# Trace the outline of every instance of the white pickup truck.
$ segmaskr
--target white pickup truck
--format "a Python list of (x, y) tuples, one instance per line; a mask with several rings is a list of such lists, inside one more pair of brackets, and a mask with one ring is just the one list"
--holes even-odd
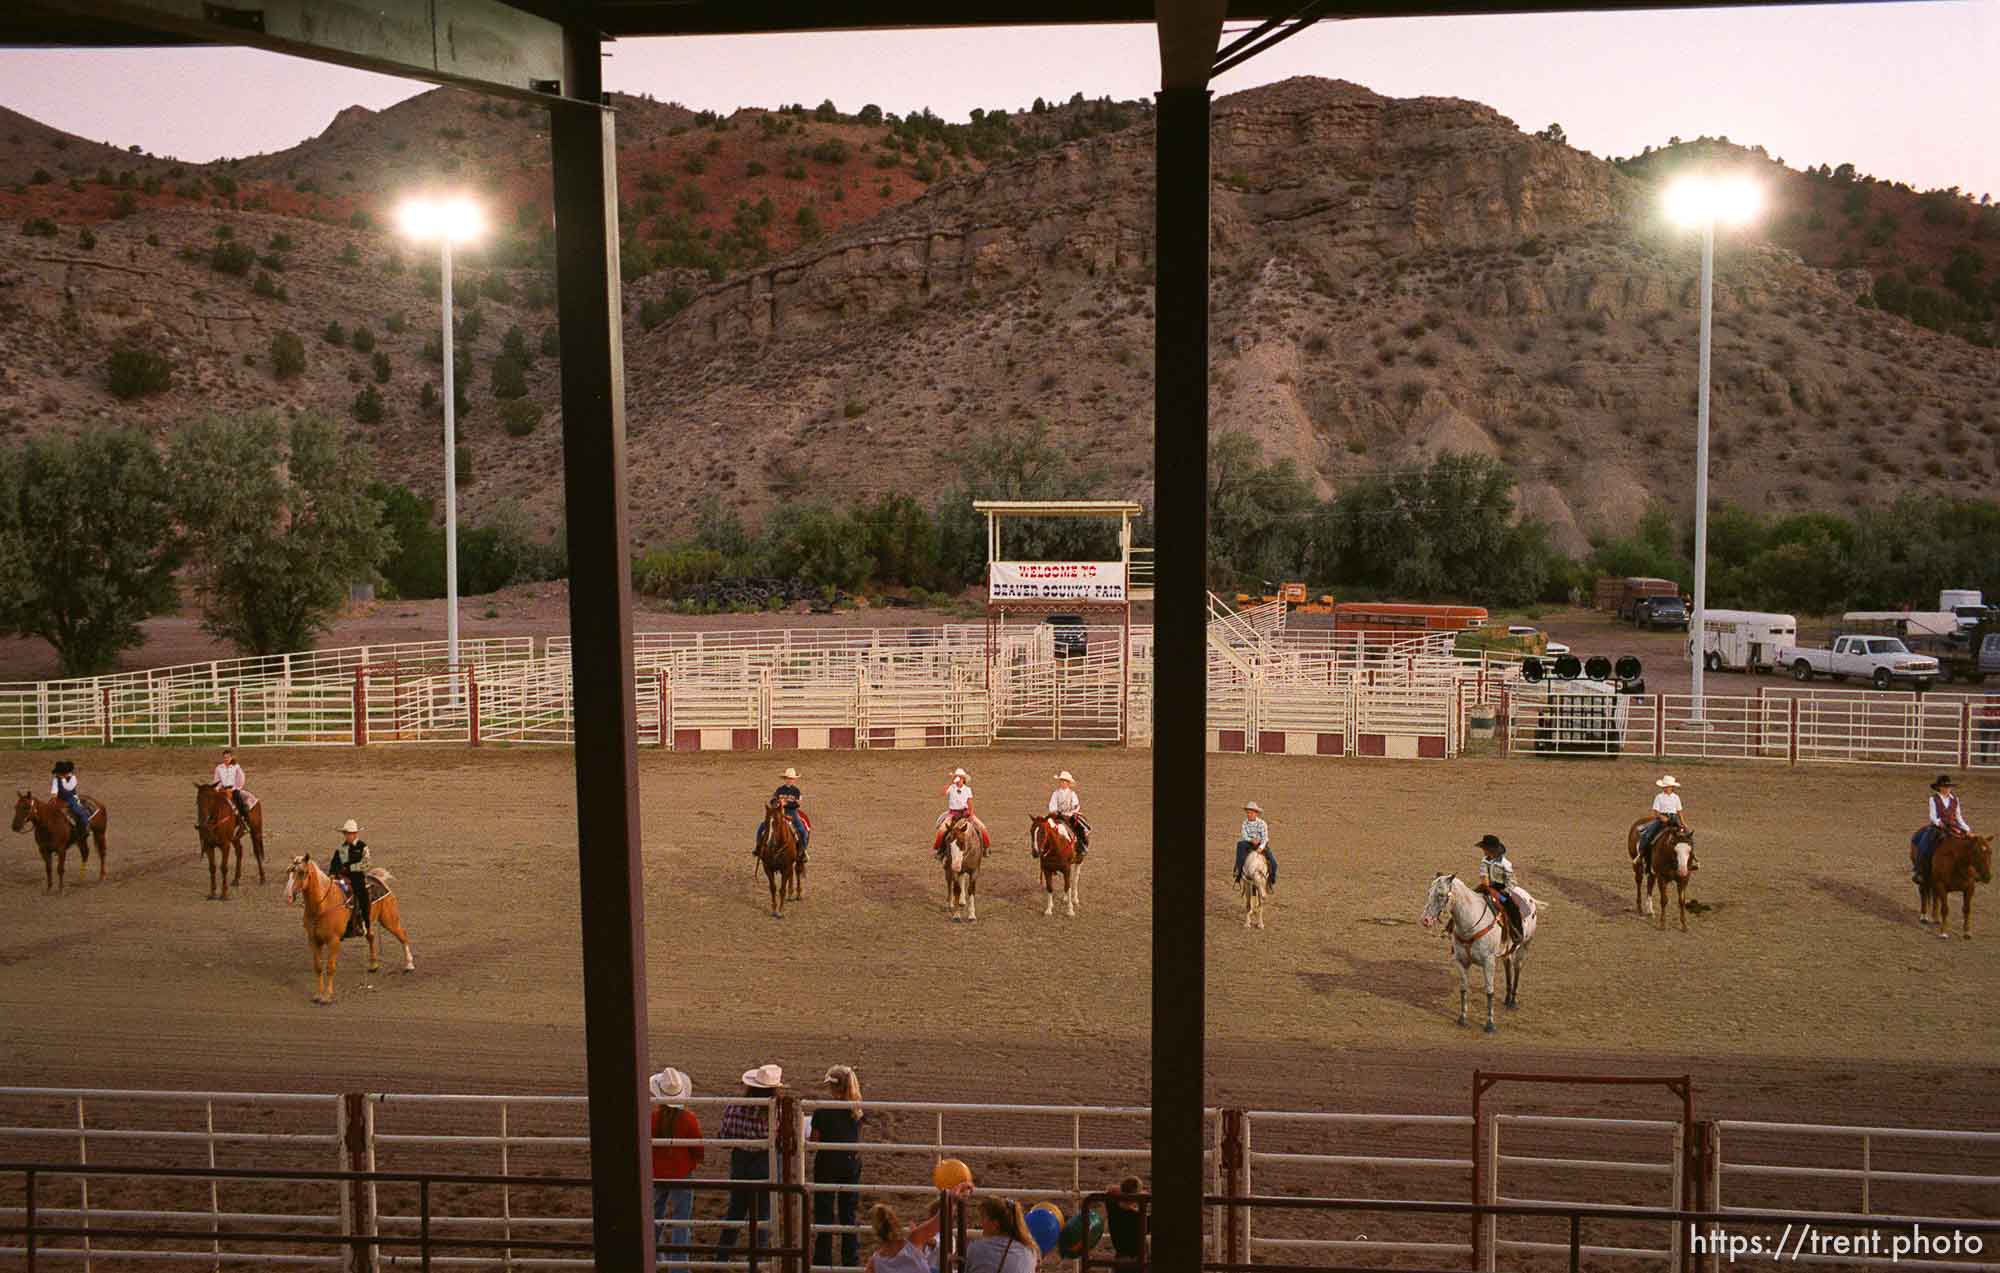
[(1804, 682), (1822, 675), (1841, 682), (1852, 676), (1869, 680), (1878, 689), (1889, 689), (1893, 684), (1904, 683), (1927, 689), (1941, 673), (1937, 658), (1912, 653), (1899, 638), (1848, 634), (1834, 639), (1831, 650), (1781, 646), (1775, 659), (1779, 666), (1788, 668), (1796, 680)]

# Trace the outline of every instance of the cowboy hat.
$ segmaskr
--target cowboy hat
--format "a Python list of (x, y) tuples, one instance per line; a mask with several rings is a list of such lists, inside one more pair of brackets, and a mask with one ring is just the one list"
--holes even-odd
[(1473, 846), (1482, 850), (1490, 850), (1497, 849), (1505, 853), (1506, 847), (1499, 838), (1489, 833), (1485, 835)]
[(1943, 788), (1954, 787), (1955, 784), (1950, 776), (1945, 774), (1940, 774), (1937, 778), (1929, 787), (1933, 790), (1938, 790)]
[(1061, 782), (1074, 782), (1073, 776), (1067, 769), (1059, 772), (1055, 775), (1054, 780)]
[(1246, 801), (1243, 807), (1247, 811), (1259, 813), (1263, 812), (1260, 805), (1253, 800), (1251, 801)]
[(788, 766), (781, 774), (781, 779), (790, 780), (799, 780), (799, 775), (796, 769)]
[(359, 834), (360, 828), (358, 824), (354, 819), (350, 818), (343, 823), (338, 829), (343, 833), (350, 833)]
[(962, 768), (956, 768), (952, 771), (950, 776), (957, 778), (963, 777), (969, 779), (969, 774)]
[(686, 1073), (668, 1066), (650, 1077), (648, 1087), (653, 1100), (677, 1100), (687, 1098), (691, 1093), (691, 1081)]
[(776, 1064), (765, 1064), (744, 1072), (742, 1076), (742, 1081), (746, 1087), (762, 1089), (773, 1089), (783, 1085), (782, 1068)]
[(1657, 780), (1656, 786), (1662, 788), (1676, 788), (1680, 785), (1672, 775), (1666, 775)]
[(60, 775), (74, 772), (74, 763), (67, 760), (63, 760), (55, 763), (51, 773)]

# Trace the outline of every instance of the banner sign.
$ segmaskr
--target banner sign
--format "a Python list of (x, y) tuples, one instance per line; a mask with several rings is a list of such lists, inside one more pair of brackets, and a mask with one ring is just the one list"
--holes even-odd
[(1123, 602), (1127, 599), (1125, 569), (1123, 561), (1103, 562), (990, 562), (990, 602), (1019, 601), (1064, 601)]

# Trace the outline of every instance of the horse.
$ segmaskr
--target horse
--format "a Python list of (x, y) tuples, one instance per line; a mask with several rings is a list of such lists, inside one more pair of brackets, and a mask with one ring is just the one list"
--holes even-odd
[(982, 839), (970, 818), (954, 821), (945, 832), (944, 878), (947, 888), (947, 906), (951, 919), (958, 922), (962, 909), (964, 922), (976, 922), (976, 887), (977, 875), (986, 852)]
[(1031, 849), (1039, 861), (1047, 899), (1044, 914), (1051, 917), (1054, 913), (1057, 879), (1061, 880), (1067, 915), (1073, 918), (1077, 913), (1080, 869), (1075, 858), (1075, 834), (1065, 821), (1055, 814), (1031, 815)]
[(1262, 849), (1253, 847), (1245, 859), (1242, 875), (1241, 890), (1245, 905), (1245, 928), (1265, 928), (1264, 910), (1269, 890), (1269, 862)]
[(44, 892), (65, 890), (66, 859), (68, 849), (73, 842), (81, 853), (80, 881), (87, 879), (87, 866), (93, 839), (99, 860), (99, 882), (106, 878), (106, 851), (107, 807), (100, 801), (78, 795), (90, 815), (86, 827), (79, 827), (64, 804), (53, 797), (46, 800), (35, 797), (29, 790), (19, 790), (11, 828), (18, 833), (32, 825), (35, 842), (43, 858), (48, 879)]
[(1688, 931), (1685, 891), (1694, 868), (1694, 833), (1685, 827), (1669, 827), (1654, 837), (1650, 848), (1642, 851), (1638, 844), (1637, 825), (1628, 835), (1628, 851), (1639, 897), (1637, 908), (1643, 915), (1654, 915), (1652, 894), (1657, 889), (1659, 896), (1659, 925), (1664, 931), (1666, 920), (1668, 882), (1672, 880), (1675, 890), (1681, 932)]
[[(197, 820), (196, 827), (201, 843), (201, 852), (207, 857), (211, 880), (209, 900), (228, 900), (231, 883), (228, 856), (231, 846), (235, 851), (235, 883), (240, 884), (242, 866), (244, 822), (228, 794), (211, 781), (195, 783)], [(265, 882), (262, 807), (260, 802), (250, 806), (247, 828), (251, 837), (260, 886)]]
[[(285, 893), (286, 904), (303, 904), (303, 927), (314, 959), (316, 980), (312, 1003), (330, 1006), (334, 1000), (334, 975), (342, 942), (355, 926), (355, 917), (341, 888), (305, 854), (291, 859)], [(404, 973), (414, 973), (413, 949), (401, 922), (398, 902), (388, 886), (393, 878), (385, 870), (376, 867), (367, 871), (371, 895), (366, 901), (372, 926), (368, 940), (370, 973), (380, 972), (380, 932), (385, 927), (399, 940), (405, 953)]]
[(788, 897), (796, 896), (802, 901), (802, 867), (799, 862), (796, 830), (783, 809), (783, 801), (775, 795), (768, 804), (763, 837), (757, 853), (757, 859), (766, 874), (770, 892), (772, 917), (782, 919), (784, 904)]
[[(1932, 856), (1928, 880), (1919, 886), (1919, 922), (1936, 924), (1939, 938), (1948, 938), (1949, 895), (1953, 892), (1961, 894), (1961, 937), (1970, 940), (1970, 911), (1976, 884), (1992, 882), (1992, 835), (1968, 836), (1948, 835), (1940, 838)], [(1911, 850), (1913, 866), (1917, 858), (1914, 843)]]
[(1666, 891), (1669, 877), (1675, 882), (1681, 930), (1687, 932), (1685, 888), (1696, 865), (1694, 851), (1694, 833), (1684, 826), (1670, 826), (1655, 836), (1648, 850), (1640, 850), (1639, 833), (1654, 820), (1650, 816), (1637, 820), (1628, 831), (1628, 854), (1634, 876), (1637, 899), (1634, 908), (1647, 917), (1654, 914), (1652, 895), (1656, 888), (1660, 895), (1659, 908), (1660, 927), (1664, 929), (1666, 921)]
[(1478, 962), (1484, 973), (1487, 1001), (1486, 1034), (1497, 1031), (1493, 1012), (1494, 964), (1503, 962), (1506, 972), (1505, 1008), (1518, 1008), (1517, 995), (1527, 947), (1537, 928), (1537, 905), (1529, 894), (1517, 886), (1509, 889), (1521, 912), (1522, 934), (1519, 942), (1509, 948), (1505, 941), (1506, 919), (1489, 897), (1458, 880), (1454, 874), (1442, 873), (1433, 878), (1421, 916), (1423, 926), (1430, 929), (1449, 908), (1444, 931), (1452, 939), (1452, 957), (1457, 964), (1461, 980), (1460, 1026), (1469, 1025), (1466, 1008), (1468, 972), (1471, 965)]

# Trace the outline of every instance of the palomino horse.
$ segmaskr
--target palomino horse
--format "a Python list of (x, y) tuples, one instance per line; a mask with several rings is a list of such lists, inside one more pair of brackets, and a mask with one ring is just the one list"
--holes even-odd
[[(213, 782), (196, 782), (197, 829), (201, 843), (201, 851), (207, 858), (211, 879), (209, 900), (227, 900), (232, 883), (228, 859), (230, 848), (235, 850), (235, 883), (240, 884), (242, 867), (244, 822), (230, 797)], [(248, 825), (260, 884), (265, 883), (262, 806), (260, 802), (250, 807)]]
[(79, 827), (64, 804), (55, 798), (43, 800), (22, 789), (18, 795), (11, 828), (17, 833), (32, 825), (35, 842), (43, 858), (48, 879), (46, 891), (64, 891), (67, 850), (73, 842), (81, 853), (80, 881), (87, 878), (87, 866), (93, 838), (100, 865), (99, 882), (105, 879), (107, 808), (99, 801), (79, 795), (90, 815), (87, 829)]
[(1245, 906), (1245, 928), (1265, 928), (1264, 911), (1269, 891), (1269, 862), (1262, 849), (1254, 846), (1246, 858), (1243, 866), (1241, 888)]
[(1448, 911), (1444, 930), (1452, 942), (1451, 957), (1457, 964), (1461, 980), (1460, 1026), (1469, 1025), (1466, 1008), (1468, 971), (1475, 962), (1483, 969), (1487, 1000), (1486, 1033), (1497, 1031), (1493, 1013), (1494, 971), (1496, 963), (1504, 963), (1506, 971), (1506, 1008), (1517, 1008), (1517, 996), (1526, 950), (1537, 928), (1537, 905), (1528, 893), (1517, 886), (1509, 890), (1521, 911), (1522, 933), (1519, 943), (1509, 947), (1506, 942), (1506, 921), (1493, 901), (1448, 873), (1436, 875), (1429, 889), (1420, 922), (1429, 929)]
[[(1936, 924), (1939, 938), (1948, 938), (1949, 895), (1955, 891), (1961, 895), (1961, 936), (1970, 940), (1970, 911), (1976, 884), (1992, 882), (1992, 835), (1941, 837), (1932, 856), (1928, 883), (1919, 886), (1920, 922)], [(1916, 851), (1912, 845), (1913, 865)]]
[[(341, 945), (355, 918), (340, 887), (305, 854), (291, 859), (285, 893), (286, 904), (303, 903), (303, 926), (314, 958), (316, 981), (312, 1002), (329, 1006), (334, 1000), (334, 976)], [(368, 940), (370, 973), (380, 972), (380, 933), (385, 927), (400, 941), (406, 957), (402, 972), (414, 973), (413, 952), (406, 931), (402, 928), (397, 900), (388, 887), (392, 877), (379, 867), (367, 871), (371, 886), (368, 904), (372, 926)]]
[(948, 911), (953, 921), (959, 921), (962, 910), (964, 922), (976, 922), (976, 887), (977, 875), (986, 852), (982, 839), (969, 817), (951, 822), (945, 833), (944, 877), (947, 888)]
[(1075, 833), (1063, 819), (1053, 813), (1031, 816), (1031, 847), (1039, 862), (1046, 892), (1045, 916), (1053, 916), (1057, 881), (1061, 881), (1067, 916), (1074, 917), (1077, 913), (1080, 869), (1075, 858)]
[(774, 796), (768, 804), (763, 839), (756, 856), (767, 877), (771, 900), (771, 913), (774, 918), (782, 918), (785, 900), (793, 895), (802, 900), (803, 867), (799, 860), (796, 830), (783, 809), (781, 800)]
[(1654, 914), (1652, 893), (1658, 890), (1660, 928), (1665, 928), (1668, 880), (1674, 880), (1681, 930), (1687, 931), (1685, 890), (1693, 870), (1697, 869), (1694, 853), (1694, 833), (1684, 826), (1666, 828), (1655, 835), (1649, 848), (1641, 850), (1639, 833), (1654, 820), (1650, 816), (1636, 821), (1628, 831), (1628, 854), (1635, 880), (1636, 899), (1635, 908), (1646, 917)]

